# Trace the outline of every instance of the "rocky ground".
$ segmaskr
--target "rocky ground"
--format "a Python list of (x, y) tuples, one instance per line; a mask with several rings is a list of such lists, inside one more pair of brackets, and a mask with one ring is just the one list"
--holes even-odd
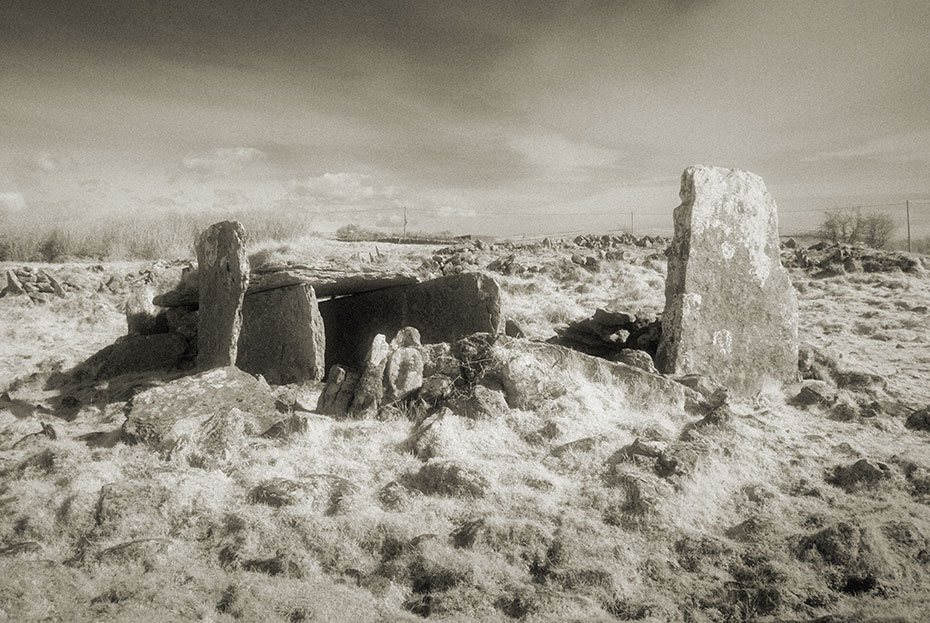
[[(200, 404), (241, 398), (257, 418), (234, 420), (210, 439), (239, 439), (239, 443), (162, 452), (146, 443), (143, 413), (192, 412), (200, 407), (157, 398), (170, 376), (132, 375), (80, 384), (70, 370), (127, 331), (123, 304), (133, 291), (184, 264), (124, 264), (0, 265), (33, 286), (0, 299), (0, 621), (394, 621), (405, 620), (730, 622), (735, 621), (923, 621), (930, 606), (930, 392), (930, 259), (845, 248), (798, 249), (789, 244), (782, 252), (801, 302), (799, 383), (766, 391), (748, 401), (726, 403), (708, 387), (700, 407), (682, 413), (662, 399), (631, 409), (604, 379), (552, 367), (549, 380), (560, 390), (518, 406), (499, 401), (434, 417), (409, 402), (388, 419), (343, 420), (314, 412), (320, 384), (271, 388), (245, 375), (213, 380), (226, 390)], [(511, 332), (621, 360), (632, 347), (647, 349), (664, 300), (664, 241), (590, 236), (525, 246), (465, 242), (448, 247), (325, 242), (259, 248), (252, 265), (287, 260), (413, 271), (425, 277), (482, 269), (499, 281)], [(134, 429), (123, 425), (135, 411)]]

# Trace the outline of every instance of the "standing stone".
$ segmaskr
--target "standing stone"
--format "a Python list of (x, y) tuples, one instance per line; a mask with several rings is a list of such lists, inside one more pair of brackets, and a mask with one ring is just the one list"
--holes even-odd
[(286, 384), (312, 380), (321, 381), (325, 373), (325, 332), (313, 288), (304, 284), (258, 292), (244, 297), (242, 327), (239, 339), (236, 365), (241, 369), (254, 374), (261, 374), (270, 384)]
[(798, 306), (789, 275), (780, 262), (776, 205), (759, 176), (748, 172), (715, 167), (694, 166), (683, 171), (680, 194), (682, 204), (674, 210), (674, 238), (669, 249), (665, 308), (657, 361), (659, 369), (668, 374), (704, 374), (729, 387), (737, 395), (752, 395), (769, 382), (791, 381), (797, 376), (798, 338)]
[(378, 334), (373, 339), (365, 360), (365, 367), (356, 386), (354, 396), (348, 412), (349, 416), (355, 419), (377, 416), (384, 393), (383, 381), (387, 359), (390, 349), (383, 334)]
[(244, 246), (245, 230), (239, 222), (225, 221), (211, 226), (200, 235), (196, 244), (199, 272), (198, 368), (207, 369), (234, 365), (237, 358), (237, 346), (242, 320), (242, 308), (243, 298), (249, 282), (249, 265)]

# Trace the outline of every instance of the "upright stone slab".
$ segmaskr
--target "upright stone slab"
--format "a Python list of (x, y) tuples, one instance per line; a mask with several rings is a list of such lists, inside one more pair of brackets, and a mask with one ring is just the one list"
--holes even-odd
[(328, 366), (339, 364), (358, 367), (364, 364), (366, 355), (376, 335), (381, 334), (391, 338), (404, 327), (418, 328), (423, 344), (451, 342), (470, 334), (481, 332), (497, 334), (501, 325), (499, 286), (489, 276), (477, 273), (463, 273), (406, 286), (400, 286), (323, 301), (319, 305), (326, 331), (326, 361)]
[(249, 294), (244, 298), (242, 328), (239, 338), (236, 366), (254, 374), (261, 374), (270, 384), (285, 384), (311, 380), (322, 380), (325, 372), (325, 337), (323, 323), (313, 288), (306, 285), (296, 285)]
[(234, 365), (237, 358), (237, 346), (242, 320), (242, 308), (243, 298), (249, 282), (249, 264), (244, 245), (245, 230), (239, 222), (225, 221), (211, 226), (201, 233), (196, 244), (198, 261), (199, 303), (198, 338), (198, 368), (207, 369)]
[(668, 374), (704, 374), (727, 386), (737, 395), (749, 395), (761, 389), (766, 382), (792, 380), (797, 376), (798, 332), (797, 300), (788, 274), (780, 262), (776, 205), (759, 176), (743, 171), (714, 167), (695, 166), (684, 170), (681, 181), (681, 205), (674, 210), (674, 238), (669, 249), (665, 308), (657, 362), (659, 369)]

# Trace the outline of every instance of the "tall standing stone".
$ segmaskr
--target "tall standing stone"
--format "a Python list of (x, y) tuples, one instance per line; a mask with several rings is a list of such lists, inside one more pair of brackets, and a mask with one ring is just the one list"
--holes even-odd
[(662, 336), (657, 355), (658, 368), (668, 374), (704, 374), (729, 387), (737, 395), (752, 395), (769, 382), (791, 381), (797, 376), (798, 316), (796, 296), (788, 274), (780, 261), (776, 205), (760, 176), (744, 171), (715, 167), (694, 166), (684, 170), (681, 181), (681, 205), (674, 210), (674, 238), (668, 251), (668, 270)]
[(196, 244), (199, 267), (198, 368), (207, 369), (235, 365), (237, 357), (237, 346), (242, 320), (242, 308), (243, 298), (249, 282), (249, 264), (244, 245), (245, 230), (239, 222), (225, 221), (211, 226), (201, 233)]

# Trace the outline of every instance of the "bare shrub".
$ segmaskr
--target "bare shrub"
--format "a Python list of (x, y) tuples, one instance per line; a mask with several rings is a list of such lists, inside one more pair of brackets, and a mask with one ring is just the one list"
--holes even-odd
[(891, 235), (896, 227), (893, 218), (887, 214), (875, 213), (862, 214), (860, 210), (844, 210), (827, 214), (817, 231), (821, 240), (834, 244), (854, 244), (860, 242), (872, 248), (883, 248), (890, 240)]

